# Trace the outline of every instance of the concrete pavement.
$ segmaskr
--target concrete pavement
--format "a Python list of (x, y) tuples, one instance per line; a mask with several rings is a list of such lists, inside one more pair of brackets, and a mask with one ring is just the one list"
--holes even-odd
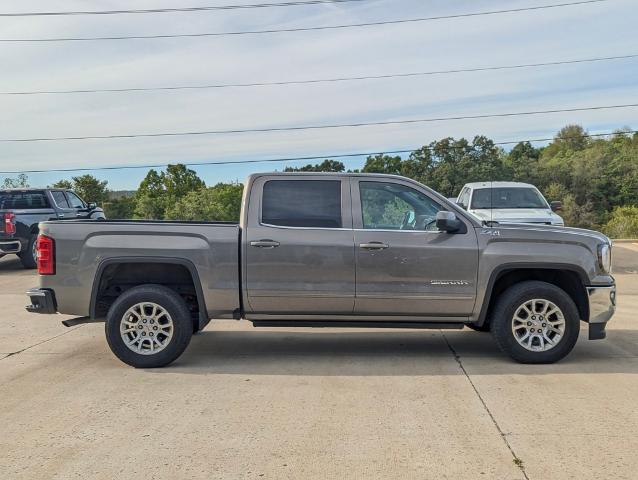
[(0, 478), (22, 479), (49, 478), (111, 479), (116, 478), (198, 479), (325, 478), (540, 479), (635, 478), (638, 465), (636, 432), (638, 428), (638, 331), (634, 314), (638, 309), (638, 275), (629, 272), (638, 261), (638, 249), (617, 244), (615, 257), (619, 288), (619, 308), (605, 341), (587, 342), (585, 328), (573, 353), (559, 364), (542, 366), (515, 364), (498, 351), (489, 334), (470, 331), (431, 331), (314, 329), (255, 329), (245, 322), (214, 322), (193, 340), (185, 354), (170, 368), (138, 371), (121, 364), (108, 350), (101, 323), (65, 328), (59, 323), (64, 317), (30, 315), (24, 311), (24, 291), (36, 283), (34, 273), (23, 271), (16, 260), (0, 259)]

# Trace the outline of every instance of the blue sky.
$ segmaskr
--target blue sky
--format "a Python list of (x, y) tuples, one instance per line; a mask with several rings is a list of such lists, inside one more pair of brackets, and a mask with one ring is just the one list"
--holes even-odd
[[(536, 11), (365, 28), (236, 37), (63, 43), (0, 43), (0, 91), (134, 87), (271, 81), (382, 74), (544, 62), (638, 53), (638, 11), (635, 0), (612, 0), (602, 3)], [(86, 95), (0, 96), (0, 138), (14, 138), (256, 128), (483, 114), (632, 103), (638, 102), (638, 58), (586, 64), (422, 77), (292, 86)], [(593, 134), (627, 126), (638, 129), (638, 107), (628, 109), (344, 129), (184, 137), (25, 143), (0, 143), (0, 171), (260, 159), (414, 148), (445, 136), (468, 137), (482, 133), (498, 141), (548, 137), (567, 123), (580, 123)], [(553, 1), (441, 0), (374, 0), (345, 4), (197, 13), (97, 16), (0, 18), (0, 38), (10, 38), (207, 32), (326, 25), (454, 14), (549, 4)], [(0, 8), (4, 12), (18, 11), (176, 7), (187, 5), (173, 0), (127, 1), (7, 0)], [(308, 163), (298, 162), (196, 167), (205, 182), (244, 180), (246, 174)], [(94, 172), (114, 189), (135, 189), (147, 169)], [(29, 174), (31, 185), (45, 185), (74, 173)], [(256, 3), (248, 0), (200, 0), (187, 6)], [(363, 157), (344, 161), (350, 169), (362, 166)]]

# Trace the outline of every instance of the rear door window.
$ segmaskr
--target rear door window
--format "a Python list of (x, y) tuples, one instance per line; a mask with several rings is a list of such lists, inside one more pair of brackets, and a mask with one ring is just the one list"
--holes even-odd
[(66, 209), (70, 208), (68, 203), (66, 197), (62, 191), (52, 191), (51, 194), (55, 203), (57, 207), (61, 208)]
[(264, 183), (262, 199), (262, 223), (279, 226), (319, 228), (342, 228), (341, 197), (341, 180), (294, 180), (271, 180)]

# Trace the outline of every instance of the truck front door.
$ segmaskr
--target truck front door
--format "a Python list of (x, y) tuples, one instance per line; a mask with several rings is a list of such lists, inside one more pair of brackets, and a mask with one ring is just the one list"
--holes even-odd
[(466, 316), (472, 313), (475, 300), (478, 257), (477, 239), (473, 228), (469, 224), (466, 233), (451, 234), (438, 231), (436, 224), (436, 213), (444, 208), (423, 189), (412, 183), (398, 179), (368, 179), (354, 177), (352, 197), (356, 256), (356, 291), (355, 314), (370, 315), (428, 317), (443, 317)]
[(350, 191), (350, 184), (347, 177), (327, 177), (323, 175), (302, 175), (298, 176), (269, 176), (257, 178), (252, 185), (248, 205), (247, 225), (244, 234), (244, 262), (245, 282), (249, 311), (255, 314), (277, 314), (318, 315), (351, 314), (354, 306), (355, 282), (355, 266)]

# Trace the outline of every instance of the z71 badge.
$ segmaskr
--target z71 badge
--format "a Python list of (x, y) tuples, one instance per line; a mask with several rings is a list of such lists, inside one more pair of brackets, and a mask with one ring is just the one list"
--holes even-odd
[(500, 230), (497, 230), (489, 228), (483, 228), (480, 233), (481, 235), (500, 236), (501, 233)]

